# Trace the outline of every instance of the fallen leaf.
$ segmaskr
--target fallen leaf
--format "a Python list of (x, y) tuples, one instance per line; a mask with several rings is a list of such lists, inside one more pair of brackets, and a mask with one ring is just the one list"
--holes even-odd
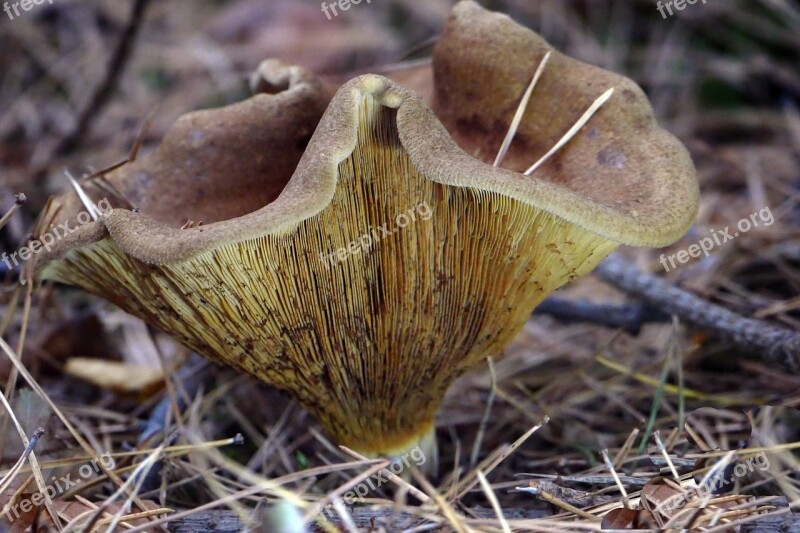
[(139, 397), (149, 397), (163, 387), (165, 377), (163, 371), (159, 368), (127, 364), (122, 362), (88, 358), (76, 357), (67, 361), (65, 372), (74, 377), (87, 381), (100, 388), (107, 389), (123, 395), (133, 395)]
[[(90, 504), (77, 501), (54, 501), (53, 503), (56, 511), (64, 524), (79, 517), (85, 518), (75, 526), (75, 530), (85, 531), (80, 527), (91, 520), (94, 524), (90, 532), (106, 532), (114, 517), (122, 508), (122, 503), (113, 503), (104, 508), (102, 516), (94, 520), (95, 514), (102, 504)], [(29, 510), (21, 512), (18, 517), (10, 522), (9, 533), (25, 533), (32, 525), (37, 524), (37, 531), (45, 531), (54, 525), (51, 518), (45, 510), (43, 505), (33, 505)], [(143, 500), (145, 511), (126, 509), (118, 523), (118, 529), (125, 531), (119, 525), (124, 523), (133, 526), (145, 525), (149, 519), (173, 511), (169, 509), (160, 507), (155, 501)], [(24, 493), (18, 501), (30, 501), (34, 495)]]

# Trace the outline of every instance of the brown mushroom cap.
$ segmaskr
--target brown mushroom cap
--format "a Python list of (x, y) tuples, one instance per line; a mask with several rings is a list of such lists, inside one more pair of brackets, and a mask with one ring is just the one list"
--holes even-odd
[[(426, 441), (444, 391), (460, 373), (489, 355), (498, 355), (547, 293), (590, 270), (619, 244), (662, 244), (678, 237), (690, 225), (696, 209), (697, 187), (691, 162), (680, 142), (658, 128), (646, 100), (630, 80), (591, 68), (578, 77), (571, 69), (589, 68), (561, 56), (553, 59), (554, 79), (544, 78), (534, 97), (532, 126), (523, 121), (522, 140), (513, 146), (508, 168), (492, 167), (480, 150), (478, 130), (486, 130), (483, 109), (470, 111), (470, 101), (490, 107), (492, 84), (447, 84), (447, 78), (483, 65), (498, 76), (490, 56), (465, 57), (453, 64), (441, 58), (451, 45), (454, 24), (472, 24), (488, 40), (493, 27), (507, 31), (534, 61), (548, 49), (538, 37), (499, 16), (482, 14), (470, 2), (458, 4), (436, 55), (437, 105), (451, 133), (415, 93), (377, 75), (362, 76), (345, 84), (331, 101), (293, 175), (277, 199), (256, 210), (225, 219), (208, 210), (212, 224), (177, 230), (181, 219), (199, 220), (193, 205), (172, 199), (173, 211), (153, 211), (144, 200), (138, 213), (118, 208), (63, 241), (36, 264), (42, 277), (74, 284), (101, 295), (175, 336), (199, 353), (249, 373), (292, 393), (338, 441), (366, 454), (393, 454)], [(548, 148), (537, 139), (557, 139), (596, 97), (611, 86), (618, 91), (557, 158), (527, 177), (517, 171), (518, 161), (532, 162)], [(119, 170), (108, 180), (122, 188), (153, 167), (168, 176), (180, 176), (180, 168), (164, 168), (158, 153), (172, 153), (200, 130), (220, 123), (215, 114), (232, 110), (207, 111), (202, 122), (170, 135), (156, 155)], [(242, 142), (229, 147), (231, 160), (245, 161), (273, 156), (275, 146)], [(239, 173), (207, 172), (238, 187)], [(534, 112), (543, 101), (560, 115), (543, 118)], [(281, 103), (250, 117), (249, 125), (289, 104)], [(206, 147), (201, 143), (179, 153), (188, 162)], [(504, 109), (492, 119), (507, 126), (514, 109)], [(553, 107), (564, 93), (580, 102)], [(222, 131), (238, 129), (238, 122), (226, 122)], [(526, 81), (507, 89), (520, 95)], [(262, 169), (265, 188), (275, 181)], [(296, 136), (292, 126), (276, 135)], [(259, 188), (257, 175), (245, 187)], [(158, 213), (178, 219), (170, 225)]]
[(570, 143), (536, 171), (536, 178), (578, 193), (594, 202), (588, 209), (558, 194), (524, 192), (529, 201), (538, 202), (571, 221), (596, 230), (623, 244), (639, 246), (666, 246), (684, 235), (696, 216), (699, 194), (694, 168), (690, 156), (680, 141), (657, 124), (647, 97), (635, 82), (617, 74), (582, 62), (558, 52), (541, 37), (502, 14), (487, 11), (471, 0), (463, 0), (454, 7), (435, 49), (433, 67), (424, 66), (387, 74), (423, 96), (459, 146), (468, 154), (491, 164), (532, 75), (547, 52), (552, 53), (502, 166), (520, 173), (548, 151), (600, 94), (613, 86), (615, 94)]
[[(127, 208), (115, 212), (106, 222), (76, 226), (76, 216), (85, 209), (78, 196), (71, 191), (56, 197), (40, 219), (41, 225), (46, 229), (65, 223), (74, 231), (65, 239), (59, 239), (45, 256), (36, 260), (38, 266), (83, 242), (92, 242), (106, 233), (120, 213), (131, 214), (130, 207), (134, 207), (160, 226), (178, 229), (189, 219), (212, 228), (211, 222), (227, 220), (255, 211), (275, 200), (291, 178), (330, 99), (318, 78), (304, 69), (271, 59), (263, 62), (251, 79), (251, 85), (256, 95), (242, 102), (219, 108), (188, 113), (179, 118), (153, 153), (134, 161), (107, 175), (105, 180), (85, 183), (86, 190), (96, 199), (106, 196), (113, 206)], [(164, 250), (172, 246), (172, 242), (151, 242)], [(155, 251), (157, 257), (175, 255), (170, 252)]]

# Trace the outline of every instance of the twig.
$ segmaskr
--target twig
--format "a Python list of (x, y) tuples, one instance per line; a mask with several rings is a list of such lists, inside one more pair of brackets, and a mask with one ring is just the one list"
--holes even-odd
[(470, 467), (475, 467), (478, 461), (480, 450), (489, 420), (496, 396), (497, 386), (496, 379), (496, 375), (492, 358), (488, 356), (487, 361), (491, 379), (491, 386), (484, 413), (482, 417), (470, 457)]
[(456, 492), (455, 501), (461, 498), (475, 487), (479, 482), (476, 472), (480, 471), (487, 475), (512, 454), (535, 433), (550, 421), (550, 417), (546, 414), (538, 424), (531, 428), (513, 442), (498, 449), (496, 453), (489, 456), (475, 469), (459, 481), (458, 487), (454, 489)]
[(498, 500), (496, 495), (485, 476), (478, 470), (477, 474), (479, 478), (481, 486), (487, 498), (490, 502), (502, 527), (503, 533), (511, 533), (510, 527), (504, 516), (501, 505)]
[(415, 469), (411, 469), (412, 476), (421, 487), (431, 498), (447, 521), (451, 528), (459, 533), (467, 533), (466, 527), (463, 521), (463, 516), (459, 514), (451, 504), (433, 486), (426, 478)]
[(60, 140), (53, 152), (54, 156), (62, 154), (76, 147), (94, 119), (98, 116), (103, 107), (107, 104), (128, 61), (134, 40), (138, 31), (149, 0), (135, 0), (132, 5), (130, 17), (111, 55), (104, 79), (97, 87), (85, 106), (81, 111), (74, 127), (69, 133)]
[(630, 505), (628, 495), (622, 482), (619, 477), (613, 464), (610, 459), (608, 452), (608, 449), (603, 449), (601, 453), (605, 464), (608, 469), (612, 475), (616, 485), (620, 492), (622, 500), (623, 506), (626, 509), (630, 509)]
[(653, 436), (659, 450), (663, 456), (675, 480), (680, 483), (681, 479), (674, 465), (670, 459), (669, 453), (666, 449), (660, 437), (660, 430), (653, 431)]
[[(0, 229), (6, 226), (13, 216), (27, 200), (25, 193), (14, 194), (15, 202), (11, 207), (0, 219)], [(10, 272), (17, 270), (17, 266), (12, 267), (6, 259), (5, 261), (0, 261), (0, 276), (4, 275)]]
[(565, 322), (589, 322), (615, 328), (621, 328), (634, 335), (638, 334), (644, 324), (654, 322), (664, 322), (669, 320), (669, 315), (645, 305), (636, 303), (628, 304), (609, 304), (595, 303), (585, 300), (572, 300), (554, 297), (548, 297), (535, 309), (534, 314), (546, 314)]
[(26, 201), (26, 196), (22, 193), (14, 195), (15, 201), (11, 208), (0, 218), (0, 228), (1, 230)]
[[(576, 475), (572, 476), (568, 475), (528, 473), (516, 473), (515, 477), (530, 477), (553, 481), (557, 480), (562, 483), (597, 485), (608, 486), (617, 484), (617, 480), (628, 487), (642, 488), (650, 479), (643, 477), (627, 476), (623, 475), (614, 477), (605, 475)], [(616, 465), (615, 469), (620, 469)]]
[(45, 430), (40, 427), (34, 432), (29, 441), (22, 454), (15, 465), (9, 470), (0, 482), (0, 494), (3, 494), (29, 457), (39, 439), (45, 434)]
[[(400, 487), (406, 490), (421, 502), (426, 503), (432, 500), (427, 495), (404, 479), (391, 472), (387, 469), (381, 471), (382, 475), (386, 476), (387, 480), (391, 481)], [(339, 446), (344, 452), (358, 460), (364, 461), (368, 461), (369, 459), (345, 446)]]
[(597, 267), (596, 272), (601, 278), (618, 288), (645, 301), (648, 305), (677, 316), (681, 319), (698, 327), (706, 329), (716, 336), (732, 342), (741, 348), (758, 354), (768, 362), (783, 365), (794, 373), (800, 373), (800, 334), (786, 329), (774, 326), (762, 320), (746, 318), (677, 287), (658, 277), (641, 271), (617, 254), (613, 254)]
[[(47, 485), (32, 446), (5, 395), (0, 392), (0, 403), (8, 414), (10, 419), (18, 432), (25, 447), (25, 452), (27, 459), (30, 463), (33, 475), (40, 493), (44, 495), (44, 504), (52, 520), (58, 531), (61, 531), (61, 521), (56, 511), (51, 498), (46, 489)], [(37, 442), (41, 436), (36, 431), (33, 436)], [(7, 346), (0, 336), (0, 346), (6, 348)], [(8, 510), (4, 508), (3, 513)]]
[[(517, 491), (529, 493), (561, 509), (586, 519), (599, 522), (602, 519), (598, 516), (585, 511), (566, 501), (560, 497), (562, 492), (573, 493), (577, 492), (570, 489), (563, 489), (552, 483), (531, 481), (529, 487), (516, 487)], [(553, 490), (552, 494), (549, 490)]]

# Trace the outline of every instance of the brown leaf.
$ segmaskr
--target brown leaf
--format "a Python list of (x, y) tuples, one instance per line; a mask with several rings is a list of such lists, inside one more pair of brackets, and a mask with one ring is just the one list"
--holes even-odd
[(158, 391), (163, 387), (165, 378), (162, 369), (144, 366), (126, 364), (122, 362), (88, 358), (77, 357), (69, 360), (65, 367), (65, 373), (89, 382), (100, 388), (111, 390), (120, 394), (147, 397)]
[[(91, 506), (75, 501), (66, 502), (55, 500), (53, 504), (63, 524), (81, 516), (85, 518), (78, 525), (77, 530), (82, 530), (80, 526), (86, 526), (91, 519), (94, 524), (90, 532), (106, 532), (114, 514), (119, 512), (123, 504), (115, 502), (103, 508), (103, 514), (98, 519), (93, 520), (101, 504)], [(54, 523), (42, 504), (38, 505), (24, 506), (28, 510), (20, 512), (18, 516), (11, 519), (9, 533), (25, 533), (32, 525), (37, 524), (37, 529), (54, 527)], [(165, 513), (170, 511), (159, 506), (156, 502), (144, 500), (145, 511), (153, 511), (162, 510), (162, 513), (153, 513), (153, 516)], [(133, 518), (121, 522), (134, 526), (146, 525), (149, 517)], [(35, 494), (24, 493), (17, 502), (32, 502)], [(138, 510), (127, 510), (122, 516), (129, 516), (138, 515), (142, 511)]]
[(683, 508), (687, 502), (684, 491), (676, 482), (670, 479), (662, 477), (656, 477), (647, 482), (642, 490), (641, 503), (643, 508), (649, 511), (662, 526), (676, 512)]
[(651, 529), (655, 522), (651, 513), (645, 510), (637, 510), (631, 509), (619, 508), (611, 511), (604, 516), (601, 525), (601, 529), (624, 529), (628, 530), (637, 529)]

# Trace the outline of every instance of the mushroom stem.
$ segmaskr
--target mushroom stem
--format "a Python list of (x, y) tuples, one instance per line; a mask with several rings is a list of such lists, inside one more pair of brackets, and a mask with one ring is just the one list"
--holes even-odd
[(378, 453), (369, 451), (361, 452), (343, 445), (342, 448), (349, 454), (361, 459), (373, 459), (384, 457), (394, 462), (402, 463), (403, 467), (400, 477), (406, 480), (410, 479), (410, 470), (413, 465), (432, 477), (438, 474), (438, 445), (434, 424), (430, 423), (420, 434), (401, 446)]

